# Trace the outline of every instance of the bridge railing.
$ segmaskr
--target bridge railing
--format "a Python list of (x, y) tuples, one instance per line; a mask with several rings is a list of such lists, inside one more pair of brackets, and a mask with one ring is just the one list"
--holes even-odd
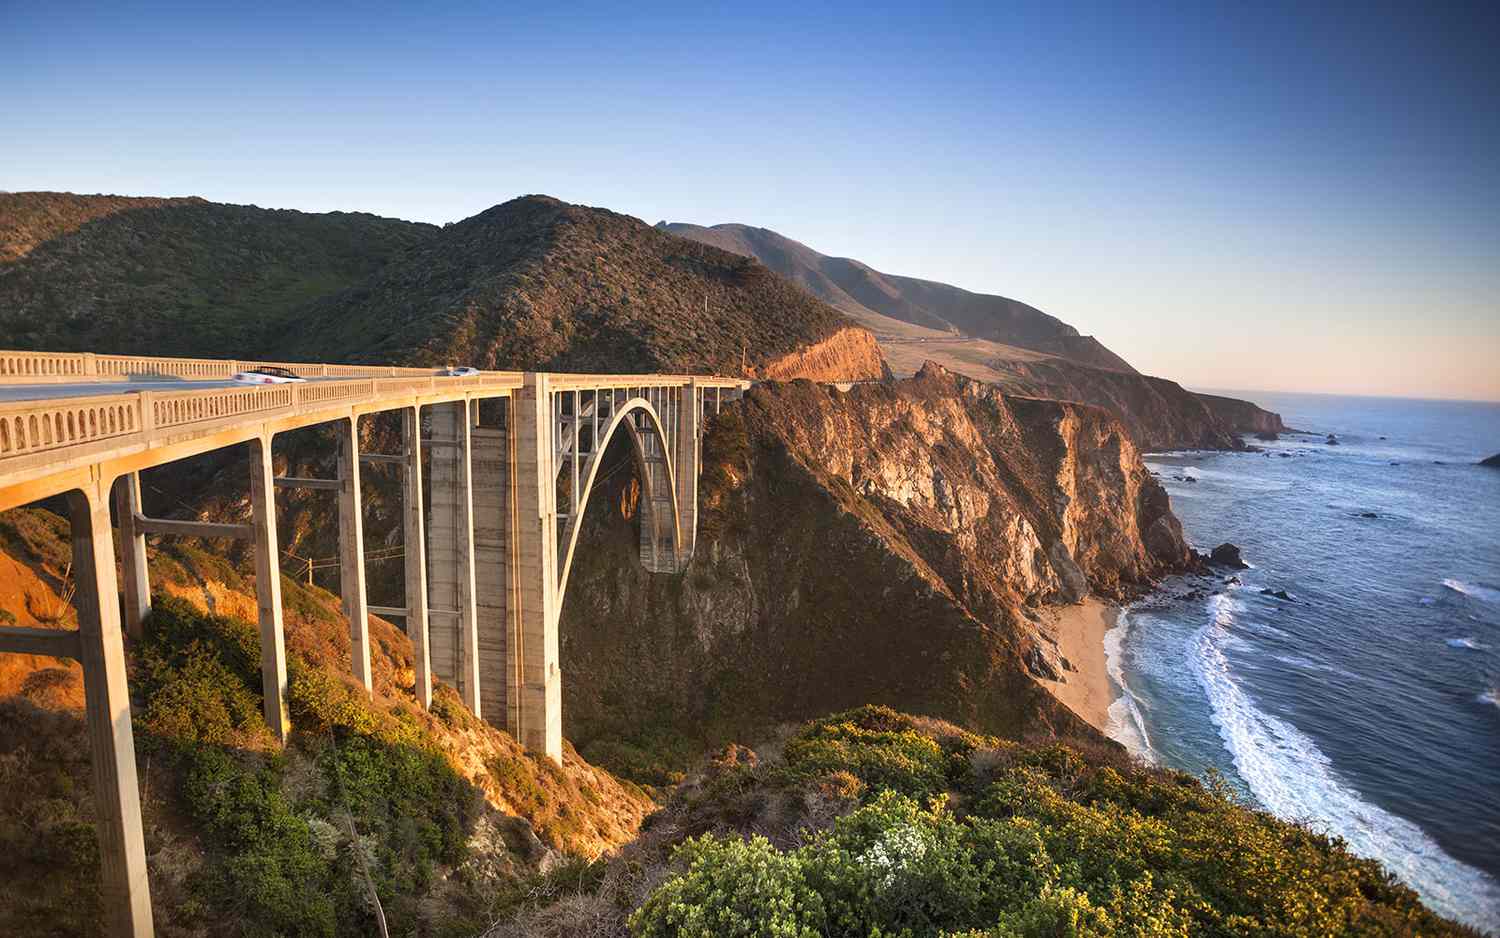
[(9, 351), (0, 351), (0, 384), (50, 383), (128, 380), (132, 378), (155, 377), (189, 380), (227, 380), (236, 373), (255, 366), (268, 365), (287, 369), (302, 377), (334, 377), (347, 378), (370, 377), (432, 376), (436, 369), (393, 366), (274, 362), (261, 359), (239, 360), (197, 359), (164, 357)]
[(240, 421), (302, 410), (320, 410), (333, 405), (412, 395), (417, 396), (469, 390), (511, 390), (520, 385), (520, 374), (496, 372), (466, 378), (422, 377), (335, 380), (277, 385), (123, 393), (0, 402), (0, 474), (3, 474), (3, 460), (142, 432), (168, 431), (197, 424)]
[(136, 433), (143, 428), (143, 408), (139, 396), (110, 395), (96, 397), (25, 401), (6, 404), (0, 414), (0, 459), (40, 452)]

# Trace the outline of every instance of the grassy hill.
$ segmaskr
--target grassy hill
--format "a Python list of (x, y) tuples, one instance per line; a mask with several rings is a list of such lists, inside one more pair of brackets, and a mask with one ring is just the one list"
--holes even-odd
[(516, 199), (444, 228), (354, 213), (311, 214), (203, 201), (34, 192), (0, 194), (0, 330), (6, 347), (205, 357), (271, 358), (441, 365), (447, 362), (516, 369), (715, 372), (858, 379), (881, 377), (882, 363), (872, 338), (847, 318), (752, 260), (664, 234), (629, 216), (537, 196)]
[[(631, 217), (601, 209), (572, 205), (542, 195), (510, 200), (443, 230), (365, 283), (310, 306), (307, 330), (288, 336), (284, 349), (315, 357), (438, 364), (449, 361), (484, 367), (595, 371), (712, 371), (736, 374), (770, 364), (854, 327), (848, 319), (752, 260), (662, 233)], [(866, 360), (851, 364), (850, 378), (880, 376), (872, 342)]]
[(214, 203), (196, 199), (133, 199), (53, 193), (0, 193), (0, 331), (7, 347), (206, 357), (253, 357), (266, 355), (274, 340), (285, 335), (308, 302), (363, 280), (400, 252), (432, 236), (434, 227), (358, 213), (316, 214)]
[(1055, 355), (1099, 367), (1131, 372), (1131, 366), (1090, 336), (1081, 336), (1076, 328), (1032, 306), (1007, 297), (976, 293), (943, 283), (880, 272), (855, 259), (828, 256), (776, 232), (740, 224), (722, 224), (709, 227), (662, 221), (657, 227), (673, 234), (757, 259), (804, 289), (850, 315), (882, 338), (928, 339), (961, 336), (1003, 343)]

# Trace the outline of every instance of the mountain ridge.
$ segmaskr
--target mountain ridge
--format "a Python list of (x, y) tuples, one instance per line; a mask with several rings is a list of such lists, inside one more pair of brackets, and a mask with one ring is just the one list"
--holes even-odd
[(816, 370), (784, 375), (836, 380), (867, 380), (884, 374), (873, 338), (839, 311), (796, 288), (754, 260), (658, 232), (636, 218), (604, 209), (574, 205), (544, 195), (515, 198), (443, 229), (357, 288), (326, 296), (308, 307), (308, 328), (287, 338), (287, 346), (341, 359), (397, 359), (426, 365), (454, 361), (485, 367), (583, 371), (710, 371), (754, 376), (810, 346), (842, 335), (847, 355)]
[(854, 258), (828, 256), (773, 230), (735, 223), (718, 224), (711, 227), (661, 221), (656, 228), (760, 260), (770, 268), (855, 318), (879, 335), (911, 335), (905, 324), (941, 334), (982, 338), (1070, 358), (1090, 365), (1131, 372), (1135, 369), (1092, 336), (1082, 336), (1076, 328), (1028, 304), (1007, 297), (970, 291), (953, 285), (920, 278), (884, 273)]

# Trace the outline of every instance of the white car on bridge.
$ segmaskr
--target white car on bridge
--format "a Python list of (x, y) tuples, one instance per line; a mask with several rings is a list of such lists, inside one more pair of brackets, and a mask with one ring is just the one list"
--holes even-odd
[(234, 374), (231, 379), (237, 383), (252, 384), (277, 384), (306, 382), (306, 379), (285, 368), (270, 366), (257, 366)]

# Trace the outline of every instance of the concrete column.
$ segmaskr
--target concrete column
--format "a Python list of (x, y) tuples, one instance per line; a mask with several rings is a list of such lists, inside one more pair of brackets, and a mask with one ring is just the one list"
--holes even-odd
[(472, 491), (478, 680), (482, 717), (498, 728), (518, 735), (509, 703), (513, 690), (508, 694), (508, 686), (515, 683), (514, 664), (509, 655), (510, 618), (508, 546), (511, 532), (511, 511), (508, 431), (478, 426), (472, 433), (471, 484)]
[(142, 514), (139, 475), (132, 471), (121, 476), (116, 480), (113, 491), (116, 509), (119, 553), (122, 568), (124, 601), (123, 602), (125, 631), (133, 638), (143, 637), (142, 622), (151, 609), (151, 597), (145, 540), (135, 521), (137, 515)]
[(472, 443), (472, 418), (467, 401), (430, 406), (430, 510), (426, 521), (431, 658), (434, 675), (453, 684), (476, 717), (481, 710), (474, 559), (474, 499), (471, 481)]
[(419, 408), (414, 406), (402, 410), (404, 448), (406, 456), (403, 493), (406, 628), (413, 645), (414, 669), (416, 681), (415, 692), (423, 708), (431, 708), (432, 684), (425, 550), (421, 448)]
[(102, 496), (75, 490), (68, 497), (82, 669), (102, 879), (102, 903), (106, 918), (106, 933), (114, 938), (150, 938), (153, 928), (122, 634), (116, 595), (117, 590), (108, 503)]
[(547, 374), (527, 373), (515, 398), (515, 430), (514, 471), (516, 479), (517, 521), (511, 554), (517, 580), (516, 592), (521, 676), (518, 722), (522, 744), (561, 763), (561, 681), (557, 627), (560, 599), (557, 582), (556, 472), (551, 398)]
[(675, 480), (679, 513), (680, 547), (677, 558), (679, 570), (686, 569), (695, 551), (698, 506), (697, 492), (701, 461), (701, 406), (699, 402), (699, 387), (695, 380), (679, 389), (680, 399), (674, 408), (676, 421), (673, 451)]
[(350, 625), (352, 670), (355, 677), (368, 692), (373, 690), (364, 553), (362, 507), (357, 417), (338, 421), (338, 481), (340, 584), (342, 607)]
[(279, 741), (285, 741), (290, 727), (287, 709), (287, 677), (279, 566), (279, 546), (274, 496), (275, 490), (270, 436), (249, 440), (252, 522), (254, 541), (257, 601), (260, 636), (264, 712), (266, 721)]

